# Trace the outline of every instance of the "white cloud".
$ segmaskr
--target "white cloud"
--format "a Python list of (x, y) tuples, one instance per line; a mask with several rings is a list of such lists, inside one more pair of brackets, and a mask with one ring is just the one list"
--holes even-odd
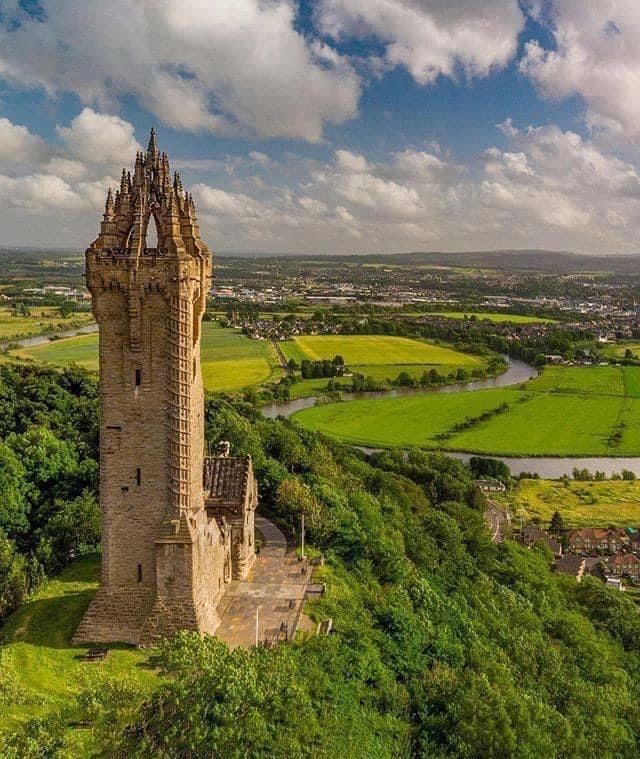
[(133, 157), (142, 147), (135, 138), (133, 125), (117, 116), (99, 113), (87, 107), (73, 119), (68, 127), (58, 126), (57, 131), (69, 154), (80, 162), (119, 167), (130, 164)]
[(0, 118), (0, 165), (4, 167), (14, 167), (22, 165), (30, 165), (41, 162), (48, 152), (45, 142), (39, 137), (30, 133), (26, 127), (14, 124), (5, 118)]
[(263, 165), (269, 164), (269, 156), (264, 153), (257, 151), (251, 151), (249, 154), (249, 158), (254, 162)]
[(339, 149), (335, 151), (336, 163), (339, 169), (345, 171), (355, 173), (363, 173), (368, 171), (368, 165), (366, 159), (362, 155), (353, 153), (347, 150)]
[(554, 49), (546, 49), (536, 40), (528, 41), (520, 67), (521, 71), (530, 77), (544, 97), (558, 99), (579, 94), (587, 105), (587, 120), (594, 127), (617, 133), (628, 139), (637, 139), (640, 134), (640, 50), (640, 4), (635, 0), (552, 0), (546, 19), (552, 31), (555, 44)]
[(7, 207), (25, 210), (30, 213), (38, 213), (50, 211), (69, 211), (73, 212), (88, 208), (87, 204), (79, 194), (73, 190), (71, 186), (59, 177), (43, 174), (33, 174), (16, 178), (0, 175), (0, 202)]
[(441, 75), (456, 78), (459, 68), (469, 77), (488, 75), (493, 68), (504, 67), (515, 54), (518, 35), (524, 26), (524, 17), (516, 0), (485, 0), (479, 3), (472, 0), (319, 0), (315, 14), (317, 22), (324, 33), (337, 40), (350, 36), (363, 39), (374, 38), (385, 45), (384, 59), (387, 66), (405, 66), (416, 82), (423, 85), (430, 84)]
[(161, 120), (175, 128), (233, 133), (252, 132), (262, 137), (291, 137), (319, 141), (325, 123), (341, 123), (356, 115), (361, 83), (351, 64), (326, 45), (308, 41), (295, 28), (295, 5), (287, 0), (189, 0), (113, 0), (107, 4), (98, 0), (42, 0), (39, 18), (33, 18), (16, 4), (6, 11), (0, 26), (0, 76), (21, 86), (42, 87), (51, 94), (71, 90), (87, 105), (113, 110), (115, 98), (132, 94)]

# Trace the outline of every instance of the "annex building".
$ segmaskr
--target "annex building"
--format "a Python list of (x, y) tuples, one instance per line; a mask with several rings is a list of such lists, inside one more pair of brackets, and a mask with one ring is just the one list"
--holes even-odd
[[(212, 255), (200, 236), (192, 196), (183, 190), (179, 174), (171, 174), (167, 155), (158, 151), (153, 130), (146, 153), (138, 153), (132, 173), (123, 170), (120, 186), (114, 196), (109, 189), (99, 235), (86, 252), (86, 277), (99, 330), (100, 495), (103, 555), (100, 588), (76, 631), (74, 642), (123, 642), (146, 646), (183, 628), (213, 634), (219, 624), (218, 606), (229, 581), (245, 578), (255, 559), (253, 518), (259, 497), (250, 457), (231, 457), (228, 444), (222, 443), (217, 456), (205, 457), (204, 394), (200, 363), (201, 323), (212, 278)], [(148, 248), (154, 226), (157, 244)]]

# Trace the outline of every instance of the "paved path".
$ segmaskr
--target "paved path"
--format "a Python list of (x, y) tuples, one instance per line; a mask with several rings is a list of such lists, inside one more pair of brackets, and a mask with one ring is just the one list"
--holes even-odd
[(221, 622), (216, 635), (233, 647), (239, 646), (250, 647), (256, 643), (256, 616), (258, 616), (258, 641), (270, 644), (290, 638), (297, 627), (304, 600), (306, 586), (310, 581), (311, 569), (306, 562), (299, 562), (294, 550), (288, 547), (285, 536), (274, 524), (263, 517), (256, 517), (256, 528), (261, 534), (265, 542), (246, 581), (231, 581), (219, 607)]

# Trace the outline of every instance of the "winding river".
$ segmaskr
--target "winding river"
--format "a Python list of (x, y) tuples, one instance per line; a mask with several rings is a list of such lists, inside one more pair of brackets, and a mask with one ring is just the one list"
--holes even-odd
[[(623, 469), (628, 469), (640, 476), (640, 457), (517, 457), (491, 456), (500, 459), (507, 464), (514, 476), (524, 472), (538, 473), (544, 479), (557, 479), (566, 474), (570, 476), (574, 467), (581, 469), (585, 468), (592, 472), (601, 471), (609, 478), (613, 472), (619, 472)], [(521, 384), (537, 376), (537, 370), (524, 362), (514, 359), (508, 359), (509, 363), (507, 371), (495, 378), (426, 389), (396, 389), (384, 392), (364, 393), (343, 393), (342, 397), (344, 401), (381, 397), (395, 397), (408, 394), (421, 393), (441, 393), (466, 392), (490, 388), (507, 387)], [(288, 417), (300, 410), (315, 405), (316, 396), (265, 406), (260, 410), (267, 418), (282, 416)], [(474, 454), (457, 452), (442, 451), (445, 455), (467, 462)], [(378, 449), (359, 446), (363, 451), (372, 452)]]

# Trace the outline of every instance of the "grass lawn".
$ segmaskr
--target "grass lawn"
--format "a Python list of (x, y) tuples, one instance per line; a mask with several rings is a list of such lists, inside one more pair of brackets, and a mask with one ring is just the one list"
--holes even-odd
[[(212, 391), (233, 391), (264, 382), (281, 372), (275, 351), (269, 342), (252, 340), (232, 329), (224, 329), (212, 322), (204, 322), (203, 327), (201, 349), (203, 378), (206, 389)], [(23, 348), (11, 353), (18, 357), (64, 366), (73, 362), (91, 370), (98, 371), (98, 338), (97, 333), (58, 340), (29, 348)]]
[[(300, 423), (346, 442), (385, 447), (414, 446), (499, 455), (528, 456), (640, 456), (640, 367), (548, 367), (541, 376), (520, 387), (445, 394), (426, 393), (379, 400), (359, 400), (316, 407), (298, 412), (295, 417)], [(498, 406), (502, 402), (509, 403), (509, 410), (458, 432), (451, 429), (457, 424)], [(446, 432), (450, 433), (446, 439), (437, 437)]]
[(133, 678), (146, 688), (151, 688), (160, 681), (153, 672), (141, 666), (149, 656), (149, 652), (122, 645), (108, 646), (110, 652), (106, 660), (98, 664), (87, 663), (76, 658), (87, 650), (87, 646), (71, 646), (70, 639), (97, 588), (99, 576), (99, 557), (95, 556), (80, 558), (56, 578), (50, 581), (8, 620), (0, 632), (2, 643), (0, 677), (0, 732), (27, 718), (59, 712), (61, 708), (72, 706), (74, 698), (89, 678), (104, 676)]
[(402, 337), (371, 335), (330, 335), (314, 336), (297, 336), (292, 340), (280, 344), (287, 358), (318, 360), (329, 359), (341, 354), (349, 367), (361, 366), (411, 364), (473, 367), (482, 365), (482, 358), (460, 352), (444, 346)]
[(585, 482), (571, 481), (566, 488), (562, 482), (553, 480), (522, 480), (516, 490), (499, 498), (503, 503), (511, 504), (517, 516), (520, 512), (524, 519), (539, 518), (547, 524), (556, 510), (560, 512), (566, 524), (571, 527), (592, 526), (640, 527), (640, 481), (617, 481)]
[(526, 315), (511, 314), (500, 312), (493, 312), (489, 313), (481, 312), (429, 312), (424, 315), (431, 315), (443, 316), (455, 319), (462, 319), (474, 316), (479, 320), (487, 320), (496, 323), (513, 323), (517, 324), (538, 323), (554, 323), (558, 320), (542, 317)]
[(57, 330), (72, 329), (74, 325), (90, 324), (93, 320), (91, 313), (86, 312), (73, 314), (66, 319), (59, 316), (57, 308), (49, 306), (40, 306), (31, 308), (31, 316), (13, 316), (11, 310), (7, 308), (0, 308), (0, 341), (9, 341), (13, 338), (40, 335), (53, 329)]

